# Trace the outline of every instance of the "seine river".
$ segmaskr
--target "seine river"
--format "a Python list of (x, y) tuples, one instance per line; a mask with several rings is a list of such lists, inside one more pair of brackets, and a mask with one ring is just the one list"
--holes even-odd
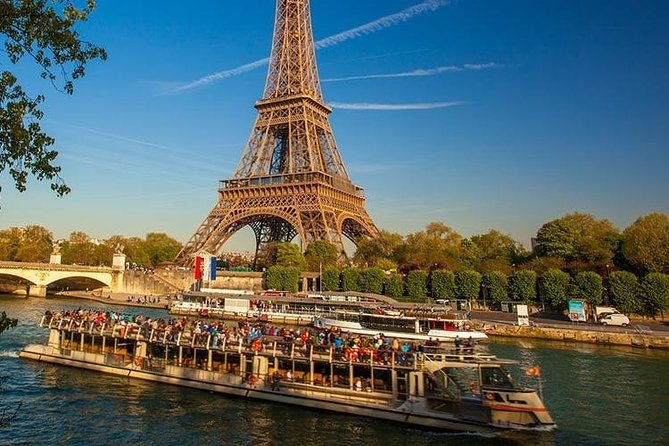
[[(74, 300), (18, 299), (0, 295), (0, 310), (19, 319), (19, 326), (0, 335), (0, 374), (5, 378), (0, 393), (0, 411), (11, 412), (20, 404), (16, 418), (8, 426), (0, 427), (0, 444), (5, 445), (123, 445), (127, 444), (198, 445), (432, 445), (504, 444), (625, 445), (669, 444), (669, 352), (575, 344), (548, 343), (519, 340), (490, 343), (489, 350), (498, 356), (519, 361), (519, 378), (534, 386), (539, 385), (534, 377), (525, 378), (520, 371), (536, 364), (541, 367), (544, 398), (559, 427), (552, 433), (517, 433), (494, 436), (428, 432), (374, 420), (240, 399), (189, 389), (117, 377), (18, 359), (18, 352), (25, 344), (45, 342), (48, 332), (36, 326), (45, 309), (89, 307), (94, 303)], [(159, 309), (144, 312), (159, 315)]]

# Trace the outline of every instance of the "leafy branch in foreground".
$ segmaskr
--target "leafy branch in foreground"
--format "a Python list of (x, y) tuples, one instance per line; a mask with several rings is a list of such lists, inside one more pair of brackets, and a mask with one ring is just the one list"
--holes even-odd
[[(107, 51), (81, 39), (76, 30), (78, 23), (86, 21), (95, 7), (94, 0), (87, 0), (78, 8), (75, 0), (0, 0), (0, 37), (3, 41), (0, 50), (12, 65), (16, 65), (26, 57), (33, 60), (39, 67), (40, 77), (49, 80), (56, 90), (72, 95), (74, 91), (74, 81), (84, 76), (86, 63), (93, 59), (107, 60)], [(0, 173), (8, 170), (18, 191), (25, 192), (30, 174), (40, 181), (48, 180), (53, 191), (59, 196), (69, 193), (70, 189), (60, 177), (61, 167), (54, 164), (58, 152), (52, 148), (55, 140), (42, 131), (39, 121), (44, 117), (40, 106), (46, 97), (40, 93), (32, 97), (24, 90), (15, 74), (8, 70), (1, 70), (0, 75)], [(4, 65), (0, 58), (0, 65)]]

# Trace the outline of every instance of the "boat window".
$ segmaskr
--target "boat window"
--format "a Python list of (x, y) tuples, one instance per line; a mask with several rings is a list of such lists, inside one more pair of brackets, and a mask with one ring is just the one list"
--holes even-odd
[(514, 386), (509, 373), (501, 366), (494, 367), (481, 367), (481, 377), (482, 385), (485, 386), (501, 387), (510, 388)]
[(479, 373), (478, 367), (450, 367), (443, 369), (447, 375), (455, 384), (462, 395), (475, 396), (480, 396)]

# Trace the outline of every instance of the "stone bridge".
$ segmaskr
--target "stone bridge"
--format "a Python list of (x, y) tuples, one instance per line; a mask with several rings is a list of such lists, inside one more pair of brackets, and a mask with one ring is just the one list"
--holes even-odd
[(112, 292), (121, 292), (123, 287), (124, 261), (118, 262), (116, 258), (113, 267), (96, 267), (58, 264), (50, 263), (0, 262), (0, 276), (6, 276), (21, 279), (28, 283), (27, 295), (31, 296), (42, 297), (46, 296), (48, 286), (63, 279), (71, 279), (84, 278), (93, 280), (108, 288)]

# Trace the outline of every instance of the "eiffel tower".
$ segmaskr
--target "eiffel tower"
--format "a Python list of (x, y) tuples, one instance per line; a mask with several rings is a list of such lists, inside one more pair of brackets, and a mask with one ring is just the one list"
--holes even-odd
[(310, 242), (321, 240), (332, 242), (344, 256), (344, 237), (354, 240), (361, 235), (376, 236), (379, 231), (366, 211), (363, 189), (351, 183), (337, 146), (328, 119), (332, 111), (324, 102), (317, 69), (309, 0), (277, 0), (273, 42), (263, 99), (255, 104), (258, 114), (245, 150), (232, 178), (220, 181), (217, 203), (177, 257), (177, 262), (185, 265), (192, 264), (194, 254), (203, 251), (219, 256), (225, 243), (235, 232), (248, 225), (255, 233), (256, 253), (265, 245), (272, 242), (289, 242), (299, 235), (303, 252)]

